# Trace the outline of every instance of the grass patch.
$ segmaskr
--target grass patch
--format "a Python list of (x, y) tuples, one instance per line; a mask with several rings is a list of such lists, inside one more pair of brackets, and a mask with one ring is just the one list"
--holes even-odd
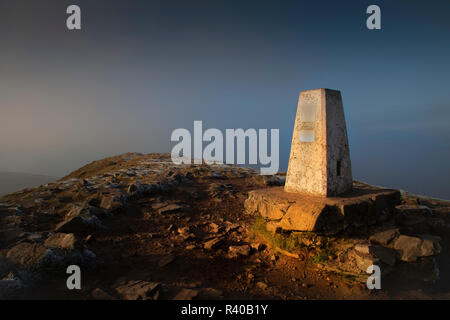
[(267, 230), (266, 225), (268, 221), (261, 217), (257, 217), (255, 222), (251, 228), (253, 235), (258, 235), (264, 238), (268, 242), (271, 247), (281, 249), (292, 253), (305, 248), (311, 249), (317, 252), (312, 258), (314, 263), (319, 264), (329, 260), (329, 257), (333, 255), (332, 244), (327, 237), (321, 236), (311, 232), (288, 232), (274, 233)]
[(329, 252), (325, 251), (321, 251), (317, 253), (312, 257), (313, 262), (317, 264), (319, 264), (323, 263), (329, 259)]
[(253, 233), (261, 236), (273, 247), (288, 251), (294, 251), (302, 248), (304, 245), (300, 238), (299, 234), (289, 233), (291, 234), (273, 233), (266, 229), (266, 225), (267, 221), (262, 217), (258, 217), (253, 225), (252, 224), (251, 230)]

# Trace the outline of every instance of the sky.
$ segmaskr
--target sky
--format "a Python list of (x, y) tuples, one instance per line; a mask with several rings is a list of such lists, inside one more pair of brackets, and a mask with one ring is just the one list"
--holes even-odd
[[(177, 128), (193, 129), (193, 120), (203, 120), (203, 128), (280, 128), (280, 169), (286, 171), (299, 91), (327, 87), (340, 90), (343, 98), (354, 178), (374, 184), (404, 189), (416, 193), (450, 199), (450, 36), (450, 1), (256, 1), (252, 0), (126, 1), (48, 1), (0, 0), (0, 170), (62, 176), (93, 160), (126, 152), (169, 152), (174, 144), (170, 140), (171, 132)], [(66, 7), (71, 4), (79, 4), (82, 14), (82, 30), (70, 31), (66, 29)], [(368, 30), (366, 8), (373, 3), (381, 7), (381, 30)]]

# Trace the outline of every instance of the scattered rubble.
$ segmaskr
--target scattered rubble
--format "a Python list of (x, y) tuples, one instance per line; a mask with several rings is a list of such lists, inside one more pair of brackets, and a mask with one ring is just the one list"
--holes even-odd
[(140, 280), (136, 280), (134, 281), (130, 281), (126, 283), (115, 288), (115, 290), (123, 299), (128, 300), (152, 300), (157, 294), (159, 288), (160, 288), (161, 284), (156, 282), (151, 282)]
[(214, 238), (204, 243), (204, 247), (206, 250), (210, 250), (215, 248), (219, 246), (223, 243), (223, 240), (219, 238)]
[(229, 257), (231, 258), (235, 258), (243, 256), (245, 257), (250, 255), (251, 249), (252, 248), (248, 245), (241, 245), (239, 246), (230, 246), (228, 251), (229, 253)]

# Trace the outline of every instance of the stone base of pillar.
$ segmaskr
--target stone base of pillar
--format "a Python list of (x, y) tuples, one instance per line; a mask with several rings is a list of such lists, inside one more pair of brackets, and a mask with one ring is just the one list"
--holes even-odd
[(271, 231), (281, 229), (287, 231), (308, 231), (327, 234), (336, 234), (350, 228), (375, 225), (389, 218), (394, 211), (395, 206), (400, 204), (400, 192), (397, 190), (377, 188), (365, 185), (359, 185), (355, 183), (355, 187), (350, 191), (336, 197), (317, 197), (295, 193), (284, 192), (283, 187), (275, 187), (251, 191), (245, 203), (245, 209), (248, 214), (257, 214), (270, 221)]

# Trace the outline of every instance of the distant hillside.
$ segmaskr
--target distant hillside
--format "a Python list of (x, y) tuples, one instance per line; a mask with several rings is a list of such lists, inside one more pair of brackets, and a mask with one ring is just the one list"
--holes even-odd
[(24, 173), (8, 172), (0, 172), (0, 196), (14, 192), (25, 188), (29, 188), (36, 187), (49, 182), (55, 181), (59, 178), (42, 175)]

